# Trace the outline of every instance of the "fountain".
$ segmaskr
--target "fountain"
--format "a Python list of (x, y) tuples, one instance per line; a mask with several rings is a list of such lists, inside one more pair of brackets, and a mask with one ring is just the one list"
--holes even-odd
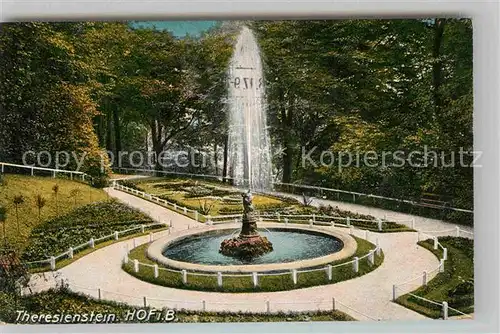
[(273, 251), (272, 243), (267, 238), (260, 235), (257, 230), (256, 218), (254, 214), (254, 209), (252, 203), (252, 196), (249, 190), (246, 194), (242, 194), (244, 210), (242, 220), (242, 228), (238, 237), (224, 240), (221, 244), (219, 252), (226, 256), (230, 256), (242, 259), (250, 259), (267, 253)]
[(262, 65), (259, 48), (255, 37), (250, 29), (243, 27), (235, 45), (233, 56), (230, 63), (229, 74), (229, 87), (228, 91), (229, 109), (229, 159), (230, 169), (235, 185), (245, 186), (252, 190), (266, 191), (271, 189), (271, 173), (272, 169), (271, 156), (271, 146), (267, 127), (265, 93)]

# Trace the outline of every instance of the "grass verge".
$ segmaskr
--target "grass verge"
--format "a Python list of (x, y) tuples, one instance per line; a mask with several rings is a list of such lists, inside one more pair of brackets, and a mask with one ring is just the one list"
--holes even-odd
[[(137, 259), (139, 262), (152, 265), (156, 263), (147, 257), (146, 250), (149, 244), (145, 244), (131, 250), (129, 257), (130, 261), (122, 266), (126, 272), (135, 277), (153, 284), (177, 288), (192, 290), (227, 292), (259, 292), (282, 291), (335, 283), (364, 275), (375, 269), (382, 264), (384, 256), (382, 252), (379, 256), (375, 256), (375, 262), (373, 266), (369, 264), (368, 257), (359, 261), (359, 269), (358, 273), (354, 273), (352, 264), (348, 264), (344, 266), (333, 268), (333, 277), (332, 281), (328, 280), (326, 271), (320, 271), (303, 273), (299, 273), (296, 286), (293, 283), (291, 275), (269, 276), (259, 276), (259, 286), (254, 289), (251, 277), (223, 277), (223, 287), (218, 287), (216, 277), (201, 276), (188, 273), (188, 284), (183, 284), (181, 273), (160, 270), (158, 279), (154, 277), (154, 271), (152, 267), (146, 266), (141, 266), (138, 273), (135, 272), (133, 266), (133, 259)], [(336, 265), (350, 261), (357, 257), (359, 258), (367, 254), (370, 250), (375, 248), (375, 245), (361, 238), (354, 237), (357, 242), (357, 248), (356, 252), (352, 257), (331, 263), (332, 265)]]
[[(444, 272), (438, 274), (424, 286), (413, 291), (410, 293), (439, 303), (446, 301), (449, 306), (465, 313), (472, 313), (474, 310), (474, 283), (473, 279), (474, 275), (473, 252), (473, 240), (465, 238), (451, 237), (441, 237), (437, 240), (448, 250), (448, 256), (444, 266)], [(439, 305), (434, 305), (414, 297), (409, 294), (405, 294), (397, 298), (396, 302), (406, 307), (431, 318), (438, 318), (442, 317), (442, 307)], [(441, 249), (434, 250), (433, 245), (433, 241), (431, 239), (419, 242), (419, 245), (427, 249), (436, 255), (436, 257), (441, 258), (443, 253)], [(450, 309), (449, 316), (459, 315), (460, 314)]]
[[(132, 306), (122, 303), (94, 299), (82, 294), (75, 293), (65, 288), (50, 290), (32, 295), (17, 297), (0, 292), (0, 320), (10, 323), (16, 323), (17, 311), (26, 311), (30, 314), (59, 314), (63, 312), (67, 314), (88, 314), (92, 313), (115, 314), (116, 318), (115, 323), (138, 322), (144, 323), (151, 322), (164, 322), (153, 317), (148, 321), (126, 320), (127, 311), (146, 308)], [(239, 312), (210, 312), (190, 311), (177, 309), (174, 322), (185, 323), (243, 322), (321, 321), (354, 321), (352, 317), (340, 311), (321, 311), (296, 313), (254, 314)]]

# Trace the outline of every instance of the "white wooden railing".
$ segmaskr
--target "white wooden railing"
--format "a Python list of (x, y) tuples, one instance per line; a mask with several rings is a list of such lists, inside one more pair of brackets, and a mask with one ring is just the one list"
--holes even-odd
[[(161, 225), (166, 227), (170, 226), (165, 223), (156, 222), (158, 223), (144, 224), (140, 225), (124, 230), (119, 231), (115, 231), (111, 234), (97, 238), (90, 238), (89, 241), (79, 245), (71, 247), (65, 252), (55, 255), (43, 260), (27, 262), (22, 263), (29, 268), (34, 267), (43, 267), (49, 265), (51, 270), (56, 270), (56, 262), (64, 258), (73, 259), (75, 252), (88, 248), (95, 248), (96, 245), (106, 240), (119, 240), (120, 236), (135, 231), (139, 230), (143, 233), (145, 233), (145, 230), (153, 227)], [(150, 237), (152, 240), (152, 235), (150, 232)]]
[[(285, 186), (303, 189), (308, 189), (317, 191), (321, 193), (326, 192), (330, 192), (340, 194), (347, 194), (353, 196), (353, 202), (356, 202), (356, 198), (364, 197), (384, 200), (408, 204), (414, 206), (420, 206), (420, 203), (412, 200), (394, 198), (371, 194), (350, 191), (338, 189), (314, 186), (294, 183), (288, 183), (274, 182), (271, 184), (278, 186)], [(197, 178), (212, 179), (220, 181), (224, 179), (232, 180), (232, 177), (224, 177), (217, 175), (210, 175), (189, 173), (168, 171), (160, 171), (152, 169), (146, 169), (117, 167), (112, 169), (119, 171), (147, 173), (153, 175), (157, 174), (170, 175), (177, 175)], [(451, 207), (446, 207), (447, 210), (468, 213), (473, 213), (473, 210)]]

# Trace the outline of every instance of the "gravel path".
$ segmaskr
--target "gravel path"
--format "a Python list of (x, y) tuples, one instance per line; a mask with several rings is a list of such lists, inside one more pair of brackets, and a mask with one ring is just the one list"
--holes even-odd
[[(371, 233), (370, 240), (374, 242), (377, 237), (386, 257), (382, 265), (372, 272), (363, 276), (334, 284), (281, 292), (263, 293), (224, 293), (193, 291), (162, 287), (138, 280), (121, 269), (122, 260), (126, 250), (133, 247), (133, 240), (123, 241), (98, 250), (53, 273), (46, 273), (42, 275), (33, 275), (31, 285), (34, 291), (45, 290), (59, 280), (66, 280), (72, 290), (98, 297), (98, 289), (101, 289), (101, 298), (109, 300), (120, 301), (135, 305), (143, 305), (145, 296), (149, 305), (157, 307), (171, 307), (201, 310), (205, 300), (205, 310), (218, 311), (223, 310), (265, 312), (269, 304), (270, 311), (301, 311), (323, 309), (331, 309), (333, 297), (336, 301), (336, 307), (357, 319), (406, 320), (424, 319), (424, 316), (391, 302), (393, 284), (402, 282), (415, 277), (438, 266), (439, 262), (432, 253), (416, 245), (417, 233), (412, 232), (402, 233)], [(106, 189), (110, 195), (146, 213), (156, 220), (163, 222), (173, 221), (173, 232), (183, 229), (192, 228), (209, 229), (210, 227), (196, 222), (184, 216), (132, 195), (111, 189)], [(135, 238), (136, 245), (148, 242), (149, 236)], [(154, 235), (155, 240), (169, 232), (163, 231)], [(360, 236), (364, 236), (364, 231), (355, 231)]]

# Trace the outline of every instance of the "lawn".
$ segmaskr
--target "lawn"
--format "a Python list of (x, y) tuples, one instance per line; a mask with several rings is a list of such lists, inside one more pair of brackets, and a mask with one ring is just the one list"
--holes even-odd
[[(21, 251), (25, 248), (32, 229), (43, 222), (50, 220), (58, 216), (66, 214), (71, 211), (82, 206), (99, 201), (107, 200), (108, 196), (103, 190), (92, 187), (84, 183), (61, 178), (40, 177), (36, 177), (8, 174), (4, 174), (4, 184), (0, 186), (0, 205), (5, 206), (7, 210), (6, 229), (6, 234), (8, 243)], [(45, 204), (39, 212), (36, 202), (36, 197), (40, 194), (45, 201)], [(17, 205), (17, 214), (14, 199), (22, 195), (23, 203)], [(3, 229), (0, 229), (1, 242), (4, 241)], [(53, 189), (57, 185), (58, 187), (57, 197)]]
[[(124, 323), (127, 311), (132, 310), (144, 309), (143, 307), (135, 307), (122, 303), (94, 299), (81, 294), (74, 293), (63, 287), (58, 289), (53, 289), (43, 292), (37, 294), (14, 298), (13, 296), (0, 292), (0, 320), (9, 323), (15, 323), (18, 310), (25, 310), (31, 314), (56, 314), (64, 312), (66, 314), (81, 314), (94, 312), (98, 312), (108, 314), (116, 314), (117, 323)], [(340, 311), (321, 311), (297, 313), (259, 314), (255, 314), (228, 312), (204, 312), (196, 311), (176, 310), (176, 318), (175, 322), (184, 323), (242, 322), (274, 322), (297, 321), (353, 321), (355, 319)], [(157, 317), (152, 317), (150, 322), (158, 322)], [(130, 322), (141, 322), (136, 320)]]
[[(137, 189), (161, 198), (207, 215), (215, 216), (225, 214), (234, 214), (241, 213), (241, 191), (229, 187), (206, 182), (182, 179), (165, 179), (151, 178), (131, 181), (124, 185), (130, 186), (130, 183), (134, 184)], [(283, 208), (292, 205), (277, 198), (255, 194), (253, 200), (254, 207), (258, 210)], [(222, 199), (230, 196), (234, 201)], [(208, 197), (210, 196), (217, 197), (218, 199)]]
[[(152, 177), (140, 179), (121, 181), (120, 184), (153, 195), (191, 210), (195, 210), (202, 214), (210, 216), (240, 214), (242, 210), (240, 195), (242, 190), (221, 183), (181, 178), (170, 178)], [(316, 221), (330, 224), (331, 219), (319, 217), (323, 215), (345, 218), (350, 216), (352, 225), (365, 229), (379, 232), (375, 217), (342, 210), (337, 207), (327, 206), (316, 207), (304, 204), (294, 199), (270, 195), (254, 194), (253, 203), (256, 210), (261, 213), (273, 213), (305, 215), (317, 214)], [(407, 226), (393, 222), (384, 222), (382, 232), (413, 231)], [(294, 218), (293, 223), (308, 223), (309, 218)], [(346, 220), (338, 220), (335, 222), (345, 224)], [(205, 218), (199, 215), (199, 221), (204, 222)], [(233, 202), (224, 199), (229, 197), (235, 199)], [(194, 218), (193, 213), (186, 213), (189, 217)], [(172, 210), (172, 205), (167, 207)], [(181, 214), (185, 214), (179, 210)]]
[[(474, 283), (473, 240), (465, 238), (451, 237), (439, 237), (439, 242), (448, 249), (448, 258), (445, 262), (445, 271), (436, 275), (427, 285), (419, 288), (411, 293), (418, 296), (440, 303), (444, 301), (448, 302), (449, 307), (455, 308), (464, 313), (472, 313), (474, 310)], [(406, 307), (432, 318), (439, 318), (442, 316), (441, 311), (441, 307), (437, 305), (433, 305), (407, 294), (400, 296), (396, 301)], [(419, 241), (419, 245), (433, 252), (438, 258), (442, 258), (442, 249), (434, 250), (432, 240)], [(458, 315), (455, 311), (449, 310), (449, 316)]]
[[(359, 272), (354, 274), (351, 263), (344, 266), (333, 268), (333, 280), (329, 281), (325, 271), (320, 271), (304, 273), (299, 273), (297, 285), (294, 285), (290, 275), (271, 276), (263, 276), (259, 277), (259, 287), (253, 288), (252, 277), (223, 277), (223, 288), (217, 287), (217, 280), (215, 276), (210, 277), (188, 274), (188, 284), (183, 284), (181, 274), (160, 269), (158, 278), (154, 278), (154, 273), (152, 267), (141, 266), (138, 273), (134, 273), (133, 263), (133, 259), (137, 259), (139, 262), (152, 265), (156, 263), (147, 257), (146, 251), (149, 244), (144, 244), (130, 251), (129, 257), (130, 261), (122, 266), (125, 271), (131, 275), (148, 282), (159, 285), (192, 290), (216, 291), (225, 292), (249, 292), (280, 291), (289, 290), (319, 285), (330, 284), (346, 280), (363, 275), (375, 269), (382, 264), (384, 256), (382, 252), (380, 256), (375, 256), (375, 265), (371, 266), (366, 258), (359, 261)], [(358, 245), (356, 252), (352, 257), (331, 263), (333, 265), (351, 261), (356, 256), (360, 258), (368, 253), (375, 245), (363, 239), (355, 237)]]

